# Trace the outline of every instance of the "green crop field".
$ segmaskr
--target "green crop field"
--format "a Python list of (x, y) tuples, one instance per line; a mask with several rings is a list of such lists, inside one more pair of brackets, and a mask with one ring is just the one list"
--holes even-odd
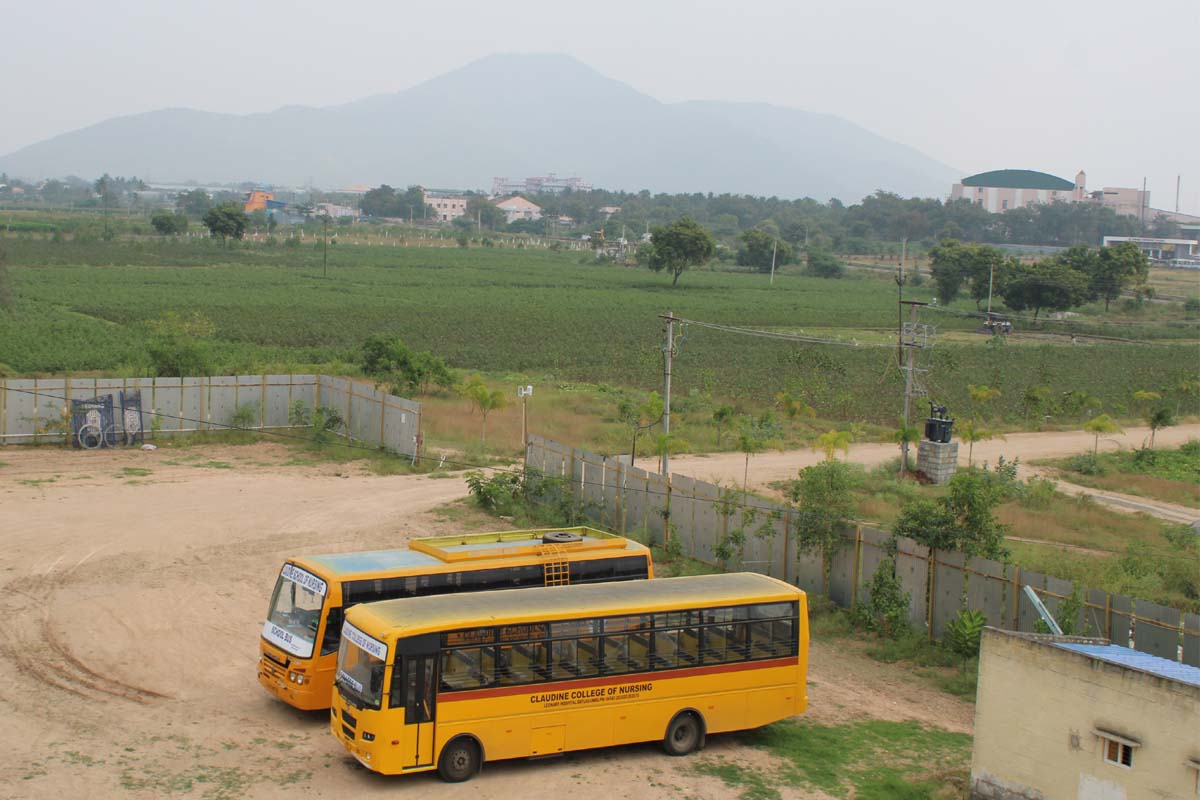
[[(896, 418), (901, 380), (889, 339), (896, 326), (896, 286), (884, 276), (825, 280), (786, 272), (771, 286), (764, 275), (713, 271), (686, 272), (675, 290), (667, 277), (636, 268), (586, 262), (587, 255), (509, 248), (330, 247), (328, 277), (323, 277), (321, 253), (309, 242), (300, 247), (235, 246), (227, 249), (212, 241), (55, 241), (24, 236), (0, 241), (6, 253), (15, 308), (0, 314), (0, 366), (11, 374), (99, 373), (148, 374), (147, 323), (170, 311), (201, 312), (216, 324), (211, 363), (215, 373), (352, 369), (360, 342), (374, 332), (394, 332), (414, 348), (432, 350), (458, 368), (648, 388), (660, 385), (662, 326), (656, 316), (669, 310), (684, 318), (862, 341), (875, 346), (847, 347), (783, 342), (690, 326), (680, 346), (674, 377), (681, 397), (693, 390), (732, 400), (766, 403), (780, 390), (802, 391), (823, 418), (891, 422)], [(1195, 363), (1194, 329), (1148, 323), (1143, 332), (1165, 337), (1149, 344), (989, 344), (970, 333), (978, 320), (926, 311), (923, 320), (937, 324), (946, 342), (930, 350), (930, 388), (953, 408), (964, 409), (968, 382), (1002, 387), (995, 414), (1012, 419), (1043, 415), (1021, 399), (1031, 387), (1046, 387), (1048, 403), (1065, 392), (1082, 389), (1100, 398), (1110, 413), (1126, 414), (1133, 389), (1169, 392)], [(906, 290), (915, 299), (929, 300), (931, 284)], [(1187, 398), (1183, 412), (1196, 413), (1196, 400)]]

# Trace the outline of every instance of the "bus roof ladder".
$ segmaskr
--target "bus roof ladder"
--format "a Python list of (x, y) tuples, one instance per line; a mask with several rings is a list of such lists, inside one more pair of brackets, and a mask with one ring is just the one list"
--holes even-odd
[(544, 586), (555, 586), (568, 585), (570, 580), (569, 562), (566, 549), (563, 545), (547, 543), (540, 545), (540, 552), (543, 562)]

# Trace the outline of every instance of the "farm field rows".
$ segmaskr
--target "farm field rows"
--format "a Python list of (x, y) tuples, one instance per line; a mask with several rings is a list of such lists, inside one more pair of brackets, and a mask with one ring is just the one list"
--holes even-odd
[[(372, 332), (394, 332), (413, 348), (431, 350), (456, 367), (563, 381), (587, 381), (648, 389), (660, 383), (662, 331), (657, 315), (670, 311), (683, 318), (860, 341), (862, 346), (803, 345), (689, 326), (675, 362), (678, 396), (696, 392), (766, 404), (782, 389), (803, 393), (822, 418), (893, 422), (901, 380), (888, 339), (896, 321), (895, 286), (887, 279), (855, 278), (829, 280), (784, 273), (771, 287), (762, 275), (708, 271), (688, 272), (674, 291), (666, 278), (643, 269), (581, 263), (579, 254), (492, 248), (331, 247), (329, 277), (321, 276), (321, 254), (310, 246), (226, 250), (211, 242), (124, 242), (91, 244), (20, 239), (6, 241), (17, 313), (0, 315), (0, 363), (15, 373), (97, 372), (143, 374), (148, 370), (146, 323), (170, 311), (202, 313), (216, 324), (212, 353), (216, 372), (303, 371), (353, 372), (359, 344)], [(1131, 388), (1164, 389), (1178, 379), (1195, 344), (1193, 328), (1157, 325), (1150, 332), (1166, 337), (1152, 344), (1028, 345), (987, 346), (985, 338), (970, 333), (977, 319), (927, 312), (925, 319), (947, 335), (930, 353), (930, 389), (954, 408), (965, 407), (968, 383), (1005, 387), (994, 411), (1007, 419), (1026, 415), (1020, 399), (1027, 388), (1044, 385), (1052, 398), (1078, 388), (1095, 395), (1114, 413), (1126, 413)], [(932, 284), (908, 289), (910, 297), (929, 300)]]

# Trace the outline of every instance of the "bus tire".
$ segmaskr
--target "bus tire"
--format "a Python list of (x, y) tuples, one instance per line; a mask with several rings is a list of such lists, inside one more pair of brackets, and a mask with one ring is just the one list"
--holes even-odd
[(444, 747), (439, 759), (438, 768), (439, 775), (447, 782), (462, 782), (471, 778), (479, 771), (481, 764), (480, 749), (477, 743), (467, 737), (463, 736), (455, 739)]
[(663, 742), (664, 749), (667, 754), (673, 756), (684, 756), (699, 748), (703, 739), (703, 726), (698, 714), (691, 711), (684, 711), (677, 714), (672, 720), (667, 729)]

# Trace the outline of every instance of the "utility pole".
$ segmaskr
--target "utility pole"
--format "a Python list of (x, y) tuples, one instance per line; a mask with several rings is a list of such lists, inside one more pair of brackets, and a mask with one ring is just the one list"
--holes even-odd
[[(904, 357), (905, 387), (903, 405), (903, 423), (906, 429), (909, 425), (912, 399), (916, 393), (915, 374), (916, 368), (915, 359), (917, 350), (928, 345), (928, 331), (924, 335), (925, 341), (921, 341), (917, 320), (919, 308), (928, 304), (923, 302), (911, 301), (901, 301), (901, 306), (908, 305), (910, 314), (909, 333), (906, 341), (902, 330), (900, 338), (901, 346), (904, 350)], [(906, 440), (902, 445), (902, 463), (907, 468), (909, 451), (909, 444)]]
[(774, 240), (773, 246), (770, 281), (770, 285), (773, 285), (776, 266), (776, 259), (778, 239)]
[(327, 278), (328, 248), (328, 223), (329, 217), (327, 213), (323, 217), (323, 278)]
[(532, 385), (518, 386), (518, 395), (522, 401), (522, 442), (523, 452), (527, 450), (528, 444), (527, 402), (533, 391)]
[(989, 264), (989, 287), (987, 307), (988, 320), (990, 324), (991, 316), (991, 309), (993, 292), (994, 272), (994, 262)]
[(1181, 179), (1181, 175), (1177, 175), (1177, 188), (1176, 192), (1175, 213), (1178, 214), (1180, 210), (1180, 199)]
[(1143, 187), (1140, 202), (1139, 217), (1140, 233), (1144, 235), (1145, 233), (1145, 221), (1146, 193), (1147, 181), (1144, 175), (1143, 182)]
[(903, 259), (894, 278), (897, 285), (898, 293), (898, 316), (897, 339), (897, 365), (901, 366), (903, 359), (903, 301), (902, 290), (906, 279), (903, 273)]
[[(668, 437), (670, 432), (671, 369), (674, 346), (674, 323), (676, 319), (671, 311), (659, 317), (667, 321), (666, 334), (666, 341), (663, 349), (665, 359), (664, 388), (663, 431), (664, 437)], [(669, 474), (669, 455), (668, 448), (664, 448), (661, 458), (660, 471), (664, 476)]]

